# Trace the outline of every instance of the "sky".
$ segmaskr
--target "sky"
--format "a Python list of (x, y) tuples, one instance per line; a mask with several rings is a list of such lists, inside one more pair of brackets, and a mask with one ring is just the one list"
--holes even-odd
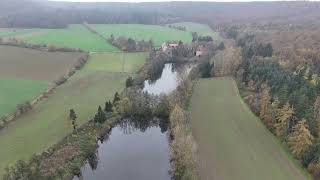
[(134, 3), (141, 2), (160, 2), (177, 1), (199, 1), (197, 2), (204, 1), (221, 2), (230, 2), (230, 1), (234, 2), (238, 2), (255, 1), (273, 1), (271, 0), (50, 0), (53, 1), (63, 1), (80, 2), (130, 2)]

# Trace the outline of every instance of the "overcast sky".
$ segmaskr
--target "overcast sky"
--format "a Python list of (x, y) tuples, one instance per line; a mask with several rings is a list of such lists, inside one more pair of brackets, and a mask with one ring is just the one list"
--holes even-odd
[(273, 1), (271, 0), (52, 0), (55, 1), (64, 1), (81, 2), (134, 2), (132, 3), (137, 2), (159, 2), (176, 1), (205, 1), (222, 2), (228, 2), (232, 1), (234, 2), (251, 1)]

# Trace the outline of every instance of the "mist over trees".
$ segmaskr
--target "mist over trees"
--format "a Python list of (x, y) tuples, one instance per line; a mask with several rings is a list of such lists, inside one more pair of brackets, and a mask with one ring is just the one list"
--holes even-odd
[(0, 5), (0, 27), (29, 27), (60, 28), (65, 27), (69, 24), (77, 24), (87, 22), (91, 24), (112, 23), (119, 23), (158, 24), (163, 24), (181, 21), (194, 21), (208, 24), (215, 29), (219, 29), (230, 24), (240, 26), (245, 23), (257, 24), (258, 22), (260, 26), (267, 26), (281, 24), (299, 24), (318, 25), (320, 16), (318, 12), (320, 6), (320, 2), (269, 2), (233, 3), (197, 2), (186, 2), (128, 3), (82, 3), (62, 2), (26, 0), (1, 0)]

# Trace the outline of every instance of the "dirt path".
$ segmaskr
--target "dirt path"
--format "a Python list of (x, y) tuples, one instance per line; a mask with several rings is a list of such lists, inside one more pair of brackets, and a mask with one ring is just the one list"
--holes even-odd
[(213, 79), (200, 80), (196, 87), (192, 98), (191, 109), (192, 127), (194, 135), (199, 145), (200, 165), (201, 180), (288, 180), (299, 180), (308, 179), (302, 170), (297, 167), (286, 153), (277, 140), (264, 126), (257, 117), (254, 116), (245, 104), (241, 100), (234, 82), (231, 78), (217, 78)]

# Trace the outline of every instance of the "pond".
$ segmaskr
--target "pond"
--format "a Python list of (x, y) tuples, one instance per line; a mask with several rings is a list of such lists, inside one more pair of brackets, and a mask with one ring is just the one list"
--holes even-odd
[(189, 64), (176, 65), (176, 64), (169, 63), (164, 65), (164, 67), (160, 78), (155, 81), (147, 80), (144, 83), (144, 87), (143, 91), (157, 95), (164, 93), (166, 94), (171, 92), (176, 89), (182, 76), (183, 76), (189, 73), (193, 65)]
[[(170, 172), (170, 165), (169, 138), (167, 132), (168, 124), (168, 120), (163, 120), (156, 118), (151, 119), (124, 119), (115, 127), (111, 131), (99, 145), (96, 153), (89, 158), (87, 163), (81, 168), (81, 177), (74, 177), (74, 180), (80, 179), (87, 180), (101, 180), (105, 179), (112, 180), (171, 180)], [(178, 86), (180, 77), (190, 72), (192, 65), (183, 65), (165, 64), (165, 65), (160, 78), (155, 81), (145, 81), (144, 87), (143, 91), (157, 95), (164, 93), (170, 93)]]
[(113, 128), (109, 135), (106, 135), (106, 139), (99, 143), (99, 147), (96, 152), (81, 169), (81, 177), (75, 177), (74, 180), (78, 179), (91, 180), (100, 180), (104, 179), (113, 180), (124, 180), (128, 179), (133, 180), (170, 180), (170, 176), (169, 172), (170, 168), (169, 147), (166, 125), (162, 125), (152, 120), (135, 120), (127, 119), (122, 121), (119, 125)]

